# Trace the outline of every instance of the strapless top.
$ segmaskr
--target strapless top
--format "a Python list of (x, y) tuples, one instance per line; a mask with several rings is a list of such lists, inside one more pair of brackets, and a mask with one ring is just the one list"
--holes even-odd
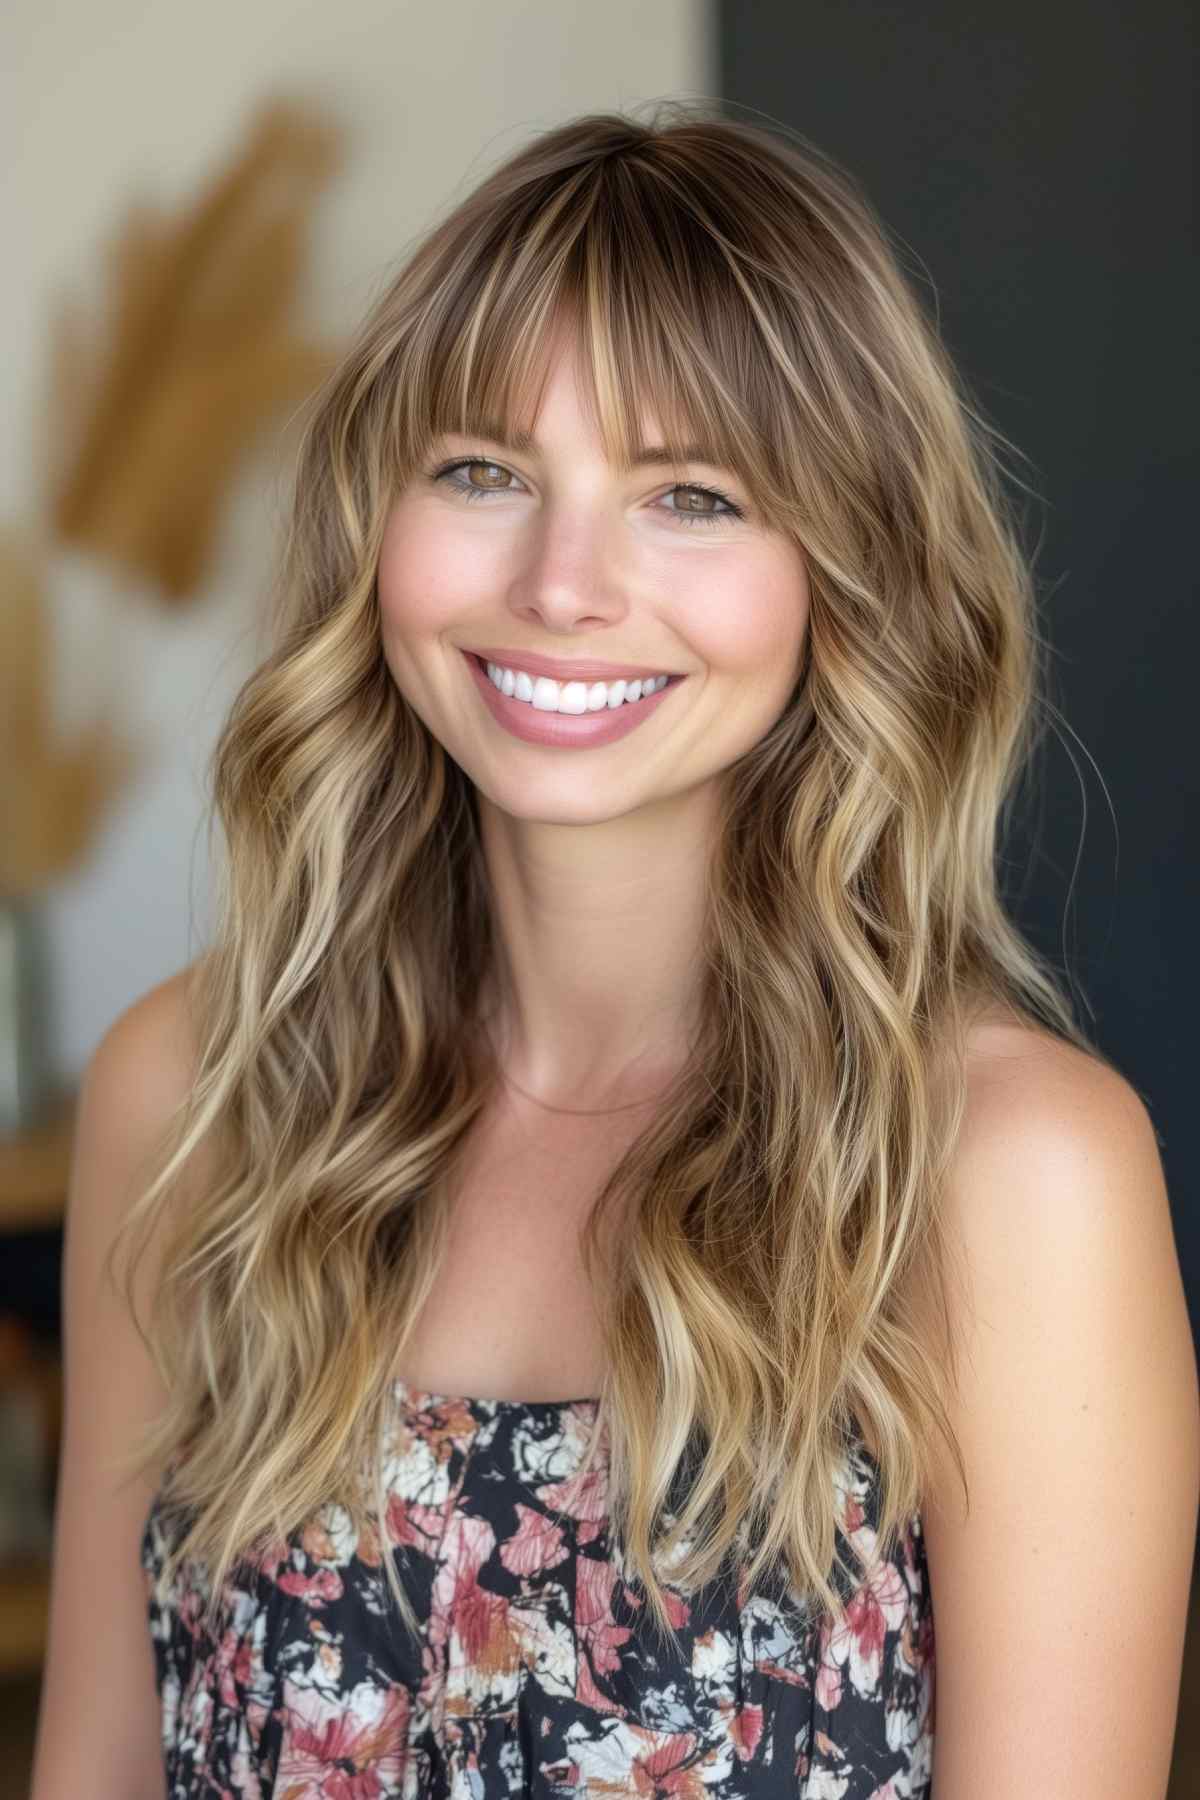
[[(919, 1512), (910, 1517), (891, 1558), (852, 1591), (843, 1624), (807, 1610), (781, 1581), (773, 1591), (722, 1580), (685, 1594), (667, 1584), (676, 1638), (664, 1648), (607, 1527), (604, 1439), (590, 1469), (582, 1464), (597, 1401), (524, 1402), (440, 1395), (396, 1383), (396, 1426), (385, 1463), (386, 1516), (357, 1535), (344, 1508), (328, 1503), (289, 1538), (241, 1565), (225, 1584), (215, 1632), (199, 1618), (211, 1588), (203, 1560), (185, 1558), (171, 1584), (160, 1579), (169, 1530), (161, 1489), (151, 1506), (140, 1546), (161, 1709), (167, 1800), (499, 1800), (513, 1796), (671, 1796), (675, 1799), (921, 1800), (931, 1792), (934, 1678), (933, 1621)], [(847, 1452), (838, 1486), (840, 1554), (875, 1546), (879, 1469), (860, 1439)], [(382, 1568), (389, 1555), (423, 1626), (419, 1643), (399, 1618)]]

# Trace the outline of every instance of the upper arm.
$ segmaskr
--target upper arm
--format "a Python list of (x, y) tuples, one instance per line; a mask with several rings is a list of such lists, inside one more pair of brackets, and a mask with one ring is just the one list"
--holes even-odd
[(951, 1309), (961, 1366), (951, 1415), (969, 1483), (969, 1510), (948, 1460), (923, 1508), (937, 1655), (934, 1788), (939, 1800), (1076, 1800), (1160, 1800), (1166, 1792), (1175, 1726), (1200, 1488), (1200, 1406), (1196, 1362), (1158, 1148), (1143, 1102), (1118, 1073), (1068, 1046), (1022, 1031), (1003, 1034), (968, 1076), (968, 1108), (947, 1198), (947, 1222), (967, 1279)]
[[(120, 1480), (110, 1466), (166, 1399), (160, 1379), (119, 1291), (102, 1269), (117, 1227), (140, 1192), (169, 1120), (193, 1078), (184, 999), (187, 969), (134, 1002), (110, 1027), (86, 1066), (78, 1101), (65, 1225), (62, 1282), (64, 1353), (64, 1416), (56, 1502), (48, 1653), (44, 1667), (32, 1800), (65, 1800), (85, 1792), (102, 1800), (163, 1794), (161, 1731), (139, 1543), (155, 1484), (154, 1475)], [(139, 1315), (144, 1323), (155, 1252), (153, 1244), (136, 1281)]]

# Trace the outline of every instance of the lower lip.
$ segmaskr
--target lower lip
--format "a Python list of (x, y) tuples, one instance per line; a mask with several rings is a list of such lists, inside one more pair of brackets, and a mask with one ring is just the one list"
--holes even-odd
[(483, 664), (472, 653), (464, 652), (474, 679), (492, 716), (513, 735), (529, 743), (554, 747), (593, 747), (607, 744), (627, 735), (648, 719), (684, 677), (671, 676), (666, 685), (648, 698), (585, 714), (568, 714), (539, 710), (530, 703), (503, 695), (492, 682)]

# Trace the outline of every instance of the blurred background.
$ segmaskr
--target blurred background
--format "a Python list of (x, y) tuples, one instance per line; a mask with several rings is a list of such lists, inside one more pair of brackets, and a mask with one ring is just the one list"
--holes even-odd
[[(860, 178), (989, 418), (1030, 460), (1017, 469), (1049, 645), (1054, 721), (1005, 840), (1002, 866), (1012, 911), (1071, 986), (1085, 1021), (1145, 1099), (1159, 1132), (1193, 1321), (1200, 1319), (1200, 1233), (1192, 1200), (1197, 773), (1190, 688), (1196, 637), (1189, 509), (1196, 464), (1188, 353), (1196, 307), (1191, 221), (1193, 13), (1173, 0), (1148, 0), (1136, 13), (1109, 0), (919, 5), (609, 0), (603, 10), (544, 0), (431, 8), (403, 0), (256, 0), (255, 5), (9, 0), (3, 23), (4, 241), (9, 244), (0, 470), (0, 1795), (26, 1794), (41, 1662), (59, 1421), (59, 1263), (75, 1087), (95, 1043), (126, 1004), (197, 955), (212, 922), (214, 868), (204, 828), (206, 762), (226, 707), (257, 659), (301, 404), (419, 232), (530, 135), (581, 112), (698, 96), (812, 139)], [(1200, 1624), (1190, 1632), (1171, 1796), (1200, 1793)]]

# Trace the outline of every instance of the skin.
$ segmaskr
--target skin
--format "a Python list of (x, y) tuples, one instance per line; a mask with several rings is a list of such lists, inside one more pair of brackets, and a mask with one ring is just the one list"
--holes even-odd
[[(509, 1077), (545, 1104), (596, 1108), (646, 1094), (647, 1082), (681, 1062), (691, 1030), (706, 867), (722, 772), (760, 741), (784, 711), (801, 670), (811, 593), (801, 549), (765, 524), (733, 471), (705, 463), (620, 470), (609, 463), (587, 405), (571, 343), (559, 339), (534, 431), (538, 453), (521, 455), (492, 440), (447, 435), (398, 499), (387, 522), (378, 575), (383, 650), (402, 694), (478, 789), (483, 848), (493, 888), (501, 989), (493, 1032)], [(559, 749), (528, 744), (509, 735), (488, 713), (460, 650), (490, 643), (600, 659), (687, 676), (651, 719), (621, 740), (602, 747)], [(740, 521), (715, 501), (694, 502), (686, 482), (718, 488), (745, 511)], [(427, 472), (480, 451), (487, 460), (437, 483)], [(693, 503), (722, 515), (717, 524), (680, 522)], [(649, 411), (639, 421), (644, 444), (662, 441)], [(482, 497), (466, 500), (450, 480), (478, 487)]]

